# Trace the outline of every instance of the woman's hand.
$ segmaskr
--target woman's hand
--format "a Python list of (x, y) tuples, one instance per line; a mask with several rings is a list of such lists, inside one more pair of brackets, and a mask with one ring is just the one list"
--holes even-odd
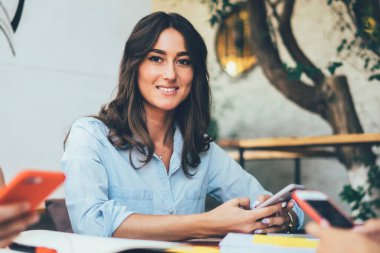
[(356, 233), (352, 230), (344, 229), (339, 229), (326, 226), (326, 227), (319, 226), (314, 223), (309, 223), (306, 227), (306, 231), (311, 234), (315, 236), (320, 237), (320, 241), (317, 250), (318, 253), (334, 253), (338, 252), (351, 253), (355, 253), (359, 252), (364, 253), (376, 253), (380, 252), (380, 245), (375, 242), (368, 237), (360, 233)]
[[(260, 234), (261, 233), (270, 233), (283, 232), (288, 230), (288, 228), (290, 220), (288, 213), (291, 211), (294, 206), (295, 202), (292, 200), (288, 201), (285, 207), (282, 203), (279, 204), (282, 208), (277, 212), (274, 215), (266, 217), (260, 221), (263, 224), (267, 226), (263, 228), (255, 230), (254, 233)], [(255, 203), (255, 207), (256, 206), (260, 203), (264, 202), (266, 200), (271, 197), (268, 195), (263, 195), (259, 197)], [(262, 208), (257, 208), (260, 209)]]
[(354, 231), (357, 232), (361, 233), (369, 237), (379, 244), (380, 244), (380, 218), (376, 219), (371, 219), (366, 222), (362, 225), (358, 226), (354, 228)]
[(270, 216), (282, 211), (281, 203), (267, 207), (255, 209), (251, 210), (249, 198), (235, 198), (228, 201), (214, 209), (206, 213), (207, 217), (207, 225), (210, 229), (209, 234), (223, 235), (232, 232), (246, 233), (250, 233), (257, 230), (263, 230), (268, 228), (268, 224), (264, 224), (261, 220), (262, 218)]
[(30, 212), (30, 206), (26, 203), (15, 203), (17, 204), (0, 205), (0, 248), (8, 246), (17, 235), (24, 230), (30, 225), (35, 223), (39, 220), (39, 216), (35, 212)]

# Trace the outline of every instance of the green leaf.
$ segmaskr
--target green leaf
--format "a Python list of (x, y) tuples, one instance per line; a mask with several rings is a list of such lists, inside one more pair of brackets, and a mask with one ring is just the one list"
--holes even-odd
[(340, 197), (341, 197), (343, 201), (350, 203), (357, 199), (358, 199), (358, 195), (357, 191), (354, 190), (351, 186), (352, 185), (344, 185), (342, 192), (340, 193)]
[(380, 74), (373, 74), (375, 75), (371, 75), (368, 79), (370, 81), (371, 81), (375, 80), (380, 81)]
[(380, 59), (371, 69), (372, 72), (376, 70), (380, 69)]
[(299, 68), (297, 67), (295, 68), (288, 68), (287, 70), (288, 74), (288, 78), (291, 80), (299, 80), (301, 76), (302, 72), (303, 71)]
[(351, 208), (352, 210), (356, 210), (359, 209), (360, 205), (359, 203), (355, 203)]
[(334, 74), (337, 68), (341, 67), (344, 64), (341, 62), (330, 62), (328, 65), (328, 70), (331, 75), (335, 75)]
[(218, 24), (219, 20), (217, 16), (216, 15), (212, 15), (212, 16), (209, 21), (211, 25), (212, 28), (217, 22)]
[(307, 75), (312, 77), (317, 75), (322, 72), (321, 71), (319, 68), (317, 68), (310, 66), (302, 67), (302, 65), (301, 65), (303, 72)]
[(222, 6), (223, 11), (224, 11), (228, 8), (227, 7), (231, 5), (229, 0), (223, 0), (222, 3), (223, 3)]
[(347, 42), (347, 40), (345, 39), (343, 39), (337, 49), (337, 52), (340, 53), (343, 49)]
[(370, 61), (370, 59), (368, 56), (364, 61), (364, 68), (367, 69)]
[(216, 10), (216, 11), (219, 16), (221, 20), (223, 20), (226, 13), (224, 11), (220, 10)]

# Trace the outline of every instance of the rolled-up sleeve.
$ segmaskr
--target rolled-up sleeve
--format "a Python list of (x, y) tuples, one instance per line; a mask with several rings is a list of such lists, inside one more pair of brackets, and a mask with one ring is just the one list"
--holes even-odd
[(61, 167), (66, 176), (65, 188), (66, 192), (66, 202), (68, 209), (70, 220), (75, 233), (85, 234), (108, 237), (112, 236), (113, 233), (128, 216), (133, 213), (125, 206), (119, 204), (114, 200), (110, 200), (108, 192), (109, 188), (108, 181), (108, 174), (106, 169), (102, 162), (103, 140), (97, 136), (89, 124), (89, 122), (83, 122), (79, 121), (73, 125), (66, 143), (65, 151), (61, 163)]
[(303, 229), (302, 228), (304, 224), (304, 213), (302, 209), (297, 205), (297, 204), (296, 202), (292, 210), (295, 212), (298, 218), (298, 223), (297, 230)]
[(218, 200), (224, 202), (237, 197), (246, 197), (250, 198), (251, 204), (261, 195), (265, 194), (272, 195), (272, 194), (264, 189), (264, 188), (255, 177), (247, 172), (221, 148), (213, 142), (210, 146), (210, 158), (209, 183), (208, 194)]

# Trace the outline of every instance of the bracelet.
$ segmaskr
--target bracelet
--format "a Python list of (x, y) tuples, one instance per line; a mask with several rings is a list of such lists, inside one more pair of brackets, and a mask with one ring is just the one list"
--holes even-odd
[(296, 215), (292, 210), (287, 213), (289, 220), (287, 227), (287, 233), (294, 233), (297, 229), (297, 222), (298, 224), (297, 220), (298, 220)]

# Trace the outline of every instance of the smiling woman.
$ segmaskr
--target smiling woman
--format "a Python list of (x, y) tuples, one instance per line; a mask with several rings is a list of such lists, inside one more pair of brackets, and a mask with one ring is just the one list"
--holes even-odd
[[(268, 193), (253, 176), (246, 172), (216, 144), (211, 139), (206, 133), (210, 120), (211, 97), (206, 63), (207, 51), (204, 41), (188, 20), (178, 14), (157, 12), (140, 19), (126, 43), (123, 57), (121, 62), (117, 95), (110, 103), (103, 107), (98, 116), (79, 119), (72, 127), (67, 139), (65, 152), (61, 162), (66, 175), (66, 201), (74, 232), (104, 236), (166, 240), (179, 240), (225, 234), (231, 232), (261, 233), (283, 231), (289, 228), (289, 212), (294, 214), (292, 208), (298, 215), (298, 225), (302, 226), (303, 214), (292, 202), (283, 208), (280, 204), (251, 210), (254, 201), (268, 199)], [(206, 194), (225, 204), (204, 213)]]
[[(188, 96), (190, 92), (193, 78), (193, 68), (191, 64), (189, 53), (187, 51), (184, 38), (178, 31), (172, 28), (169, 28), (162, 31), (151, 51), (147, 54), (146, 58), (142, 60), (138, 72), (138, 87), (141, 94), (144, 99), (143, 104), (144, 110), (147, 118), (164, 118), (168, 122), (173, 121), (175, 110)], [(155, 148), (155, 152), (163, 162), (168, 171), (170, 159), (173, 149), (173, 136), (174, 132), (170, 130), (165, 137), (162, 143), (158, 142), (154, 143)]]

